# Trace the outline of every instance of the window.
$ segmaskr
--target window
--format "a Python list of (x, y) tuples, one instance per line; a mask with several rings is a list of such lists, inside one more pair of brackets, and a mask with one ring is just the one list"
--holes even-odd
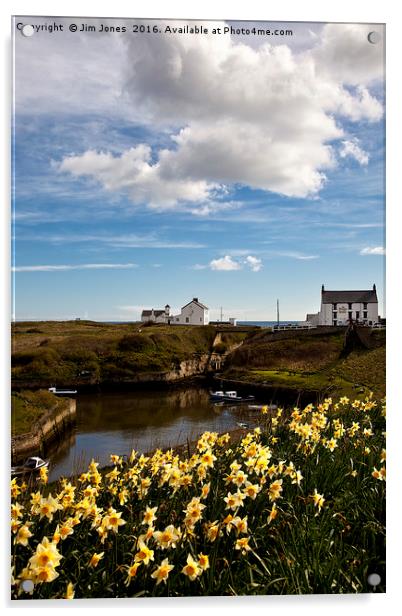
[(363, 319), (367, 319), (368, 318), (368, 314), (367, 311), (364, 311), (363, 314)]
[(337, 320), (333, 320), (333, 326), (337, 326)]
[(337, 312), (334, 312), (333, 315), (333, 319), (335, 319), (336, 321), (337, 317)]
[(179, 322), (179, 317), (176, 317), (176, 322)]
[(189, 317), (186, 317), (186, 323), (189, 323)]
[(358, 311), (356, 311), (356, 320), (359, 320), (360, 316), (360, 312)]
[(351, 310), (352, 310), (352, 303), (348, 303), (348, 309)]
[(348, 317), (351, 321), (353, 317), (353, 315), (352, 317), (353, 313), (351, 310), (348, 312)]
[(202, 322), (202, 317), (200, 317), (200, 322)]
[(367, 302), (365, 303), (363, 303), (363, 309), (366, 310), (367, 310)]

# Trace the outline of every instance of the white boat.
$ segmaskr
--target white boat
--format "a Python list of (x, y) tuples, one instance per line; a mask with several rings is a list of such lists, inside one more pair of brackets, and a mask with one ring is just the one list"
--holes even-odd
[(15, 476), (22, 475), (39, 471), (42, 468), (46, 468), (49, 464), (49, 460), (44, 460), (37, 456), (27, 458), (23, 465), (11, 467), (11, 475)]
[(48, 391), (55, 394), (56, 395), (73, 395), (77, 394), (77, 390), (57, 389), (56, 387), (52, 387), (48, 388)]
[(247, 402), (255, 400), (254, 396), (248, 396), (246, 397), (238, 396), (236, 391), (217, 391), (215, 392), (210, 392), (210, 397), (212, 401), (219, 402), (227, 402), (231, 403), (236, 402)]

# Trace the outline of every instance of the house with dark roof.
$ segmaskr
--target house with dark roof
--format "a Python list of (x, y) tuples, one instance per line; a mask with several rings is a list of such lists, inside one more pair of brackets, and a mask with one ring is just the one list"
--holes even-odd
[(192, 300), (182, 307), (180, 315), (175, 315), (172, 319), (172, 324), (208, 325), (209, 321), (209, 308), (201, 302), (195, 296)]
[(374, 284), (372, 289), (368, 290), (326, 290), (322, 284), (321, 297), (321, 307), (319, 313), (307, 315), (306, 321), (312, 325), (347, 325), (352, 321), (368, 325), (373, 325), (379, 322), (378, 307), (378, 300), (376, 290), (376, 285)]
[(149, 310), (143, 310), (141, 316), (141, 321), (145, 323), (147, 322), (164, 323), (168, 323), (170, 316), (170, 306), (167, 304), (164, 309), (160, 309), (154, 310), (153, 308)]

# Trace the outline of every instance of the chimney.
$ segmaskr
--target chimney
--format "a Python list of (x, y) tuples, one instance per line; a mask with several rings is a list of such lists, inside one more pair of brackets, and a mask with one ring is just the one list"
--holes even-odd
[(194, 297), (193, 300), (194, 302), (198, 302), (198, 297)]
[(324, 285), (323, 283), (322, 286), (322, 292), (325, 290)]
[(377, 285), (373, 284), (373, 291), (376, 291), (376, 286)]

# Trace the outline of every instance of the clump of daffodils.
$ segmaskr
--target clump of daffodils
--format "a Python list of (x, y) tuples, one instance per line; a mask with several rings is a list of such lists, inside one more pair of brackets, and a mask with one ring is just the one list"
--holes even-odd
[[(303, 408), (273, 411), (267, 407), (262, 408), (262, 424), (233, 444), (230, 435), (206, 432), (200, 437), (193, 453), (184, 458), (171, 449), (164, 452), (159, 449), (149, 456), (133, 451), (128, 458), (111, 454), (112, 468), (102, 473), (94, 459), (77, 480), (62, 479), (56, 489), (48, 484), (47, 473), (42, 472), (34, 488), (28, 490), (26, 484), (15, 479), (11, 480), (11, 530), (13, 547), (12, 578), (14, 598), (43, 597), (72, 598), (91, 595), (91, 589), (110, 585), (117, 596), (132, 596), (138, 593), (187, 592), (193, 584), (199, 591), (214, 583), (216, 572), (230, 570), (230, 558), (239, 566), (258, 567), (278, 538), (286, 544), (286, 529), (295, 526), (295, 512), (308, 521), (320, 526), (330, 510), (332, 519), (347, 520), (348, 514), (337, 510), (336, 494), (330, 492), (319, 471), (330, 472), (346, 460), (342, 475), (353, 491), (363, 480), (370, 483), (373, 493), (382, 494), (386, 477), (385, 433), (378, 428), (378, 415), (385, 416), (385, 400), (378, 405), (371, 396), (355, 401), (343, 396), (337, 402), (329, 398), (317, 405), (310, 404)], [(283, 562), (293, 563), (292, 554), (280, 556)]]

